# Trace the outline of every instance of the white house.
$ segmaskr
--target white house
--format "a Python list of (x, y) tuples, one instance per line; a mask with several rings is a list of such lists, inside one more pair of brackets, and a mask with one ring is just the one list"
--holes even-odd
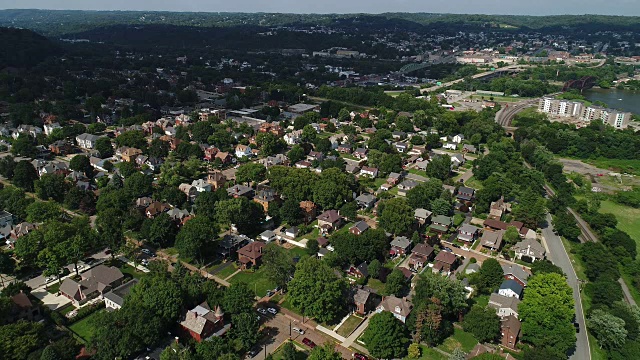
[(535, 239), (529, 238), (521, 241), (514, 245), (512, 249), (515, 251), (515, 255), (518, 259), (522, 259), (523, 256), (527, 256), (533, 261), (541, 259), (544, 259), (546, 252), (545, 248)]
[(60, 129), (62, 128), (60, 124), (56, 122), (55, 123), (49, 124), (45, 124), (44, 127), (44, 131), (45, 135), (49, 136), (55, 129)]
[(453, 142), (457, 144), (459, 144), (464, 141), (464, 135), (462, 134), (456, 134), (452, 139)]
[(453, 143), (447, 143), (443, 145), (443, 147), (444, 149), (455, 150), (457, 149), (457, 144)]
[(505, 318), (509, 316), (513, 316), (518, 317), (518, 306), (520, 302), (519, 298), (513, 297), (508, 297), (500, 295), (501, 294), (492, 293), (489, 300), (488, 306), (495, 309), (497, 314), (501, 318)]
[(251, 147), (246, 145), (238, 144), (235, 149), (235, 154), (237, 158), (248, 157), (252, 156), (252, 151)]
[(83, 134), (76, 136), (76, 141), (79, 147), (83, 148), (84, 149), (94, 149), (96, 145), (96, 143), (99, 138), (99, 136), (94, 135), (86, 133), (83, 133)]
[(506, 297), (512, 297), (520, 299), (524, 288), (523, 286), (514, 280), (505, 280), (500, 287), (498, 291), (498, 295), (499, 294)]
[(197, 179), (199, 180), (194, 180), (191, 185), (191, 186), (195, 188), (197, 192), (210, 192), (211, 190), (211, 184), (210, 184), (204, 179)]
[(286, 134), (285, 134), (284, 138), (285, 142), (289, 145), (294, 145), (300, 143), (302, 135), (302, 130), (297, 130), (290, 133)]

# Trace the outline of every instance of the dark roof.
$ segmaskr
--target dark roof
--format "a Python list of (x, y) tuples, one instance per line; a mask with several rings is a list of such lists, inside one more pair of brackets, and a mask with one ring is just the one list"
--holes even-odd
[(319, 246), (322, 247), (326, 246), (329, 242), (325, 237), (318, 237), (317, 240)]
[(368, 269), (368, 264), (365, 262), (364, 262), (358, 266), (357, 269), (364, 277), (368, 277), (369, 276)]
[(21, 308), (27, 309), (32, 307), (32, 302), (31, 302), (26, 294), (22, 292), (19, 293), (11, 297), (12, 302), (17, 306)]
[(134, 285), (138, 283), (138, 279), (134, 279), (120, 286), (105, 294), (104, 295), (105, 298), (121, 306), (122, 306), (124, 302), (124, 298), (128, 295)]
[(444, 251), (440, 251), (442, 252), (439, 252), (435, 259), (436, 262), (440, 262), (451, 265), (452, 264), (456, 261), (456, 257), (457, 258), (455, 254)]
[(523, 288), (524, 287), (514, 280), (505, 280), (500, 287), (500, 289), (509, 289), (513, 291), (518, 295), (522, 294)]
[(357, 229), (361, 232), (362, 232), (368, 229), (369, 227), (369, 226), (366, 222), (362, 221), (358, 221), (358, 222), (354, 224), (352, 228), (356, 228)]
[(246, 245), (238, 250), (237, 253), (252, 259), (257, 259), (261, 257), (262, 255), (262, 250), (265, 245), (264, 243), (258, 241), (254, 241)]
[(434, 248), (433, 247), (423, 243), (420, 243), (415, 246), (412, 251), (413, 254), (417, 254), (422, 255), (428, 257), (434, 252)]
[(340, 219), (340, 216), (337, 210), (328, 210), (320, 214), (317, 218), (318, 220), (327, 222), (332, 223), (333, 223)]

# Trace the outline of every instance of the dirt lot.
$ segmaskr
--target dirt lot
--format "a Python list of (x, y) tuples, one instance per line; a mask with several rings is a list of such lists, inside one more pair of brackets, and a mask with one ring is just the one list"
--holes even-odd
[(640, 177), (629, 175), (609, 175), (614, 173), (609, 170), (600, 168), (583, 162), (579, 160), (560, 158), (559, 161), (563, 164), (565, 172), (573, 172), (581, 174), (587, 177), (592, 182), (593, 186), (597, 186), (605, 192), (613, 192), (625, 190), (629, 190), (633, 186), (640, 186)]

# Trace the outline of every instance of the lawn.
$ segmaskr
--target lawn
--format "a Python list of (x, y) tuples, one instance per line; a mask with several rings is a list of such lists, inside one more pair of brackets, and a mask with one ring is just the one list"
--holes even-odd
[(472, 176), (470, 179), (465, 182), (465, 186), (473, 188), (477, 190), (482, 189), (483, 186), (479, 180)]
[(294, 257), (298, 257), (301, 259), (302, 259), (309, 256), (306, 249), (297, 246), (293, 246), (292, 248), (286, 250)]
[(220, 271), (214, 274), (216, 276), (222, 279), (225, 279), (230, 276), (238, 270), (237, 264), (233, 263)]
[(70, 331), (71, 330), (83, 339), (85, 343), (88, 343), (93, 335), (94, 331), (94, 326), (91, 322), (98, 314), (105, 310), (100, 310), (102, 311), (97, 311), (83, 319), (76, 322), (69, 326)]
[(602, 349), (598, 346), (597, 340), (591, 335), (589, 333), (589, 341), (591, 356), (591, 360), (604, 360), (608, 359), (608, 357), (606, 351)]
[(395, 258), (388, 261), (384, 263), (384, 267), (388, 269), (392, 270), (397, 266), (403, 261), (405, 260), (405, 256), (399, 256)]
[(129, 265), (119, 261), (115, 265), (120, 269), (123, 274), (127, 275), (127, 274), (131, 276), (132, 278), (139, 279), (146, 276), (147, 274), (139, 270), (134, 269), (133, 267)]
[[(303, 360), (307, 359), (308, 355), (305, 351), (302, 351), (297, 348), (303, 346), (296, 343), (295, 345), (296, 347), (296, 353), (295, 360)], [(277, 351), (272, 354), (273, 360), (285, 360), (284, 356), (283, 349), (284, 342), (277, 350)]]
[[(432, 348), (431, 348), (424, 346), (420, 346), (421, 350), (421, 356), (417, 359), (420, 360), (447, 360), (448, 358), (442, 354)], [(405, 360), (409, 359), (408, 357), (404, 357)]]
[(633, 208), (615, 203), (611, 201), (602, 201), (599, 212), (604, 213), (613, 213), (618, 221), (617, 228), (625, 232), (636, 241), (636, 247), (639, 253), (640, 251), (640, 209)]
[(57, 294), (61, 285), (61, 282), (58, 282), (56, 279), (56, 281), (47, 287), (47, 291), (52, 294)]
[(470, 351), (475, 347), (478, 342), (473, 336), (473, 335), (457, 328), (454, 329), (454, 334), (448, 338), (444, 340), (442, 344), (438, 346), (439, 349), (449, 353), (453, 352), (456, 347), (461, 347), (463, 351), (468, 353)]
[(363, 319), (354, 315), (350, 315), (345, 321), (336, 331), (338, 334), (344, 337), (347, 337), (362, 323)]
[(277, 286), (266, 277), (266, 272), (263, 267), (254, 272), (250, 271), (242, 271), (231, 277), (228, 281), (233, 284), (238, 283), (246, 283), (250, 289), (254, 290), (257, 296), (261, 297), (265, 296), (267, 291), (275, 288)]
[(281, 307), (293, 312), (297, 314), (300, 314), (300, 311), (293, 306), (292, 305), (289, 300), (289, 296), (285, 296), (285, 300), (280, 304)]
[(488, 305), (489, 301), (489, 296), (487, 295), (484, 295), (480, 296), (473, 297), (474, 305), (478, 305), (484, 308), (485, 307)]
[(376, 290), (377, 293), (380, 294), (384, 293), (385, 285), (385, 284), (380, 281), (380, 280), (372, 278), (369, 278), (368, 283), (367, 281), (367, 286), (375, 290)]

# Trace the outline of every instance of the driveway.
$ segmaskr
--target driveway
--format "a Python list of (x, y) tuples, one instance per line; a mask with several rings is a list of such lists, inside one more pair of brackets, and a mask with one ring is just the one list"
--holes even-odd
[(63, 296), (59, 296), (54, 294), (49, 293), (45, 288), (40, 288), (32, 291), (31, 290), (31, 294), (43, 302), (43, 305), (47, 306), (49, 309), (54, 310), (60, 309), (71, 302), (71, 300)]
[(571, 261), (561, 240), (553, 231), (552, 219), (550, 214), (547, 214), (547, 226), (542, 229), (542, 234), (549, 249), (548, 257), (553, 263), (561, 268), (566, 275), (568, 284), (572, 288), (576, 314), (576, 321), (579, 325), (579, 332), (576, 334), (577, 338), (576, 347), (573, 354), (570, 355), (569, 360), (575, 360), (590, 359), (591, 357), (584, 316), (582, 305), (582, 301), (580, 293), (579, 282)]

